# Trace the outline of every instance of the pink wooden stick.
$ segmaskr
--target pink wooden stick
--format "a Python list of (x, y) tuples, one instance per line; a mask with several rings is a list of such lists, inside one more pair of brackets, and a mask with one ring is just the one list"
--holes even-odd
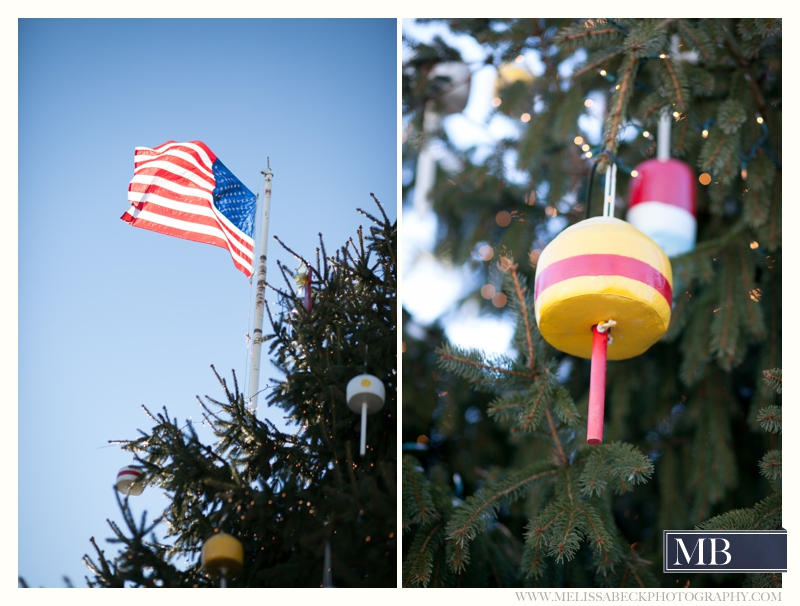
[(604, 406), (605, 392), (607, 349), (608, 332), (599, 332), (596, 326), (592, 327), (593, 335), (588, 416), (587, 433), (587, 443), (592, 444), (601, 444), (603, 435)]
[(305, 308), (310, 315), (312, 308), (312, 294), (311, 290), (312, 272), (313, 271), (310, 265), (307, 265), (307, 269), (305, 291)]

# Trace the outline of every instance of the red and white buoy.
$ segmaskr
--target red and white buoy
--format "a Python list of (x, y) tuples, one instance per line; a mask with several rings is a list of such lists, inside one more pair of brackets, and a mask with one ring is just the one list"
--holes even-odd
[(123, 467), (118, 473), (115, 486), (117, 491), (124, 494), (129, 494), (135, 496), (141, 495), (144, 489), (144, 483), (140, 481), (143, 473), (142, 467), (133, 465)]
[(663, 113), (659, 124), (657, 157), (639, 164), (635, 169), (638, 174), (632, 178), (629, 187), (629, 200), (626, 220), (657, 243), (669, 258), (694, 250), (696, 241), (697, 221), (697, 198), (695, 176), (691, 167), (684, 162), (669, 157), (670, 121), (668, 114)]

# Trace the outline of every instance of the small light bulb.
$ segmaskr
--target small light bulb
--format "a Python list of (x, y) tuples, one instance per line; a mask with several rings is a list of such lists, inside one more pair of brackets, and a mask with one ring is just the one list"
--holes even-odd
[(590, 147), (588, 144), (583, 144), (581, 148), (583, 152), (589, 151)]
[(592, 152), (588, 151), (590, 152), (586, 152), (585, 156), (587, 159), (592, 157), (593, 156)]
[(706, 129), (705, 128), (702, 132), (702, 136), (703, 138), (707, 138), (709, 133), (710, 132)]
[(642, 136), (646, 138), (650, 138), (650, 134), (649, 131), (643, 131)]
[(631, 177), (636, 178), (634, 177), (638, 177), (638, 173), (639, 174), (637, 170), (632, 170), (631, 173)]
[(583, 138), (580, 136), (576, 136), (574, 139), (574, 143), (577, 145), (581, 145), (583, 142)]
[(502, 101), (499, 97), (497, 97), (493, 99), (492, 102), (493, 107), (497, 107), (501, 105)]
[(620, 85), (618, 83), (615, 87), (615, 90), (619, 90), (620, 89)]
[(659, 58), (664, 59), (666, 58), (666, 55), (663, 53), (659, 55)]
[(602, 69), (604, 70), (600, 70), (600, 75), (602, 76), (606, 76), (607, 74), (606, 70)]
[(758, 124), (762, 124), (764, 120), (763, 121), (763, 117), (759, 116), (758, 115), (756, 119)]
[(586, 99), (584, 102), (585, 107), (591, 107), (593, 104), (593, 100), (591, 99)]
[(521, 121), (526, 122), (530, 121), (531, 119), (531, 115), (528, 113), (523, 113), (521, 117)]
[(676, 111), (674, 113), (673, 111), (673, 116), (676, 120), (677, 119), (680, 117), (680, 113)]
[(523, 55), (518, 55), (515, 60), (516, 63), (520, 63), (524, 62), (525, 59)]

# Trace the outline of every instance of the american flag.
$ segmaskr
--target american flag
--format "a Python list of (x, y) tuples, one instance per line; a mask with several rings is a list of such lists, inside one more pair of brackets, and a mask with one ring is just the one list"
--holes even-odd
[(206, 145), (199, 141), (180, 143), (170, 141), (153, 149), (142, 147), (135, 148), (134, 176), (129, 186), (128, 197), (131, 206), (121, 218), (131, 225), (173, 236), (214, 245), (229, 250), (236, 268), (248, 276), (252, 276), (254, 251), (253, 231), (256, 207), (256, 196), (227, 169)]

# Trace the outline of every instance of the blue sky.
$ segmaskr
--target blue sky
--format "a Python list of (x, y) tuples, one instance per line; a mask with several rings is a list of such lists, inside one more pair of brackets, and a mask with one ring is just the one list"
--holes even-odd
[[(196, 395), (223, 396), (209, 365), (229, 379), (233, 368), (241, 380), (247, 365), (245, 334), (250, 331), (251, 287), (223, 249), (132, 228), (118, 218), (128, 207), (126, 196), (136, 146), (154, 147), (168, 141), (202, 140), (246, 186), (257, 193), (268, 155), (274, 174), (270, 230), (299, 253), (313, 259), (321, 231), (329, 254), (368, 221), (355, 208), (378, 213), (369, 195), (374, 191), (391, 217), (396, 217), (397, 133), (396, 21), (392, 20), (23, 20), (19, 22), (18, 373), (18, 571), (31, 586), (61, 587), (64, 574), (77, 586), (85, 586), (82, 554), (92, 554), (89, 537), (94, 536), (109, 555), (115, 552), (106, 518), (120, 520), (112, 488), (117, 471), (132, 458), (107, 440), (133, 438), (153, 425), (140, 406), (156, 412), (166, 405), (172, 418), (201, 420)], [(146, 509), (150, 520), (167, 505), (162, 492), (151, 488), (131, 502), (136, 516)], [(281, 285), (276, 259), (294, 267), (298, 263), (271, 240), (268, 253), (268, 282)], [(262, 401), (258, 414), (280, 422), (283, 413), (270, 411)], [(261, 384), (272, 373), (265, 348)]]

